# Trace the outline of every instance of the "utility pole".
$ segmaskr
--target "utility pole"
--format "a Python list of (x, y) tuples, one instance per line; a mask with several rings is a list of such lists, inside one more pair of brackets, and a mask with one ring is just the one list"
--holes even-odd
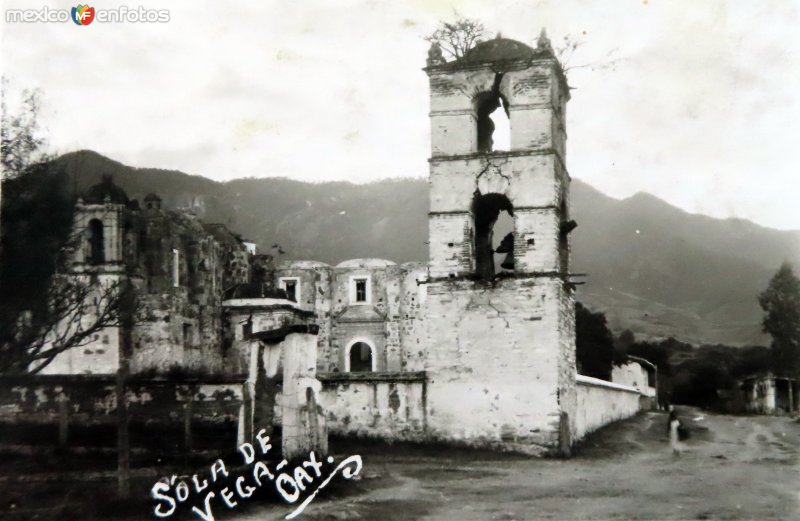
[(128, 498), (130, 494), (130, 455), (129, 414), (127, 400), (127, 385), (130, 372), (130, 360), (132, 352), (132, 330), (134, 322), (135, 298), (134, 288), (129, 275), (125, 273), (121, 286), (121, 293), (119, 301), (119, 321), (120, 325), (119, 350), (119, 364), (117, 372), (116, 384), (117, 417), (118, 493), (119, 498)]

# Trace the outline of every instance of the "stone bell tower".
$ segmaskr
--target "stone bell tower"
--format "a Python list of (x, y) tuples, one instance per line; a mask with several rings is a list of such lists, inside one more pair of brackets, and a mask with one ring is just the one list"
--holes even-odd
[[(576, 405), (575, 374), (574, 302), (568, 276), (568, 233), (575, 224), (568, 222), (569, 177), (565, 164), (565, 108), (570, 95), (564, 74), (543, 31), (536, 48), (503, 37), (480, 43), (457, 60), (446, 62), (435, 45), (429, 52), (427, 71), (430, 85), (432, 155), (430, 159), (429, 272), (427, 299), (428, 349), (426, 353), (428, 428), (433, 438), (537, 454), (569, 451), (573, 432)], [(502, 111), (510, 123), (510, 150), (494, 150), (495, 111)], [(513, 231), (501, 237), (494, 234), (494, 226), (503, 211), (513, 220)], [(502, 272), (495, 264), (494, 253), (506, 253)]]

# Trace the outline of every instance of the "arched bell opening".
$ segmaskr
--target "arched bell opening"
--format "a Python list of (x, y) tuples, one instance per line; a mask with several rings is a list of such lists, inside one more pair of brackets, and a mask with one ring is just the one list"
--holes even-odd
[[(502, 194), (491, 193), (483, 195), (476, 191), (473, 201), (472, 208), (474, 220), (474, 261), (476, 275), (485, 280), (491, 280), (495, 274), (495, 254), (503, 255), (500, 265), (503, 270), (514, 270), (514, 239), (513, 206), (508, 198)], [(499, 221), (501, 226), (497, 227)]]
[(88, 264), (95, 265), (103, 264), (105, 261), (104, 226), (101, 220), (96, 218), (89, 221), (87, 230), (88, 248)]

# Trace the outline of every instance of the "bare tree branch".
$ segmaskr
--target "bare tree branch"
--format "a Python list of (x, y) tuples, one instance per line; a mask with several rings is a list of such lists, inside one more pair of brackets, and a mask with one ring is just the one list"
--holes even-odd
[(430, 35), (424, 38), (426, 41), (437, 44), (450, 58), (455, 59), (463, 57), (467, 51), (474, 47), (485, 34), (485, 29), (483, 25), (480, 21), (464, 17), (454, 10), (455, 21), (451, 23), (445, 22), (440, 22), (439, 27)]
[(593, 71), (606, 70), (612, 70), (620, 60), (616, 55), (617, 49), (613, 49), (600, 59), (592, 61), (577, 64), (573, 63), (576, 55), (580, 55), (580, 49), (585, 45), (585, 32), (580, 35), (568, 34), (564, 36), (560, 44), (554, 45), (554, 51), (565, 73), (573, 70), (582, 69), (588, 69)]
[(132, 289), (124, 279), (104, 281), (95, 276), (79, 274), (60, 274), (55, 277), (49, 296), (46, 316), (34, 320), (24, 314), (18, 322), (15, 338), (0, 345), (0, 373), (15, 372), (37, 373), (54, 360), (56, 356), (70, 349), (82, 347), (92, 342), (98, 334), (109, 328), (121, 326), (120, 311), (123, 300)]
[(40, 134), (39, 117), (41, 95), (40, 91), (24, 91), (21, 112), (10, 113), (7, 109), (8, 81), (4, 78), (2, 84), (2, 191), (11, 186), (14, 197), (3, 201), (2, 213), (13, 218), (3, 222), (0, 237), (0, 276), (5, 294), (0, 303), (0, 373), (37, 373), (63, 352), (89, 344), (107, 328), (126, 326), (121, 322), (135, 314), (136, 301), (127, 266), (120, 266), (119, 273), (75, 273), (72, 263), (76, 249), (84, 246), (85, 237), (82, 230), (72, 230), (74, 198), (66, 195), (63, 184), (67, 177), (48, 161), (52, 159), (43, 151), (45, 140)]

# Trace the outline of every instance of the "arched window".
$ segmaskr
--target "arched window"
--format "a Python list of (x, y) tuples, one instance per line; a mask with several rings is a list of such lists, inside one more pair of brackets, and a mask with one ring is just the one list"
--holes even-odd
[[(493, 279), (495, 272), (495, 253), (505, 255), (500, 265), (505, 270), (514, 270), (513, 206), (505, 195), (493, 193), (482, 195), (476, 191), (472, 207), (475, 226), (474, 241), (475, 270), (477, 275), (486, 280)], [(500, 221), (503, 229), (498, 229), (497, 237), (495, 237), (495, 226), (502, 212), (507, 212)]]
[(104, 230), (102, 221), (98, 219), (92, 219), (89, 223), (87, 233), (88, 231), (88, 237), (89, 253), (88, 260), (89, 264), (96, 265), (101, 264), (105, 262), (104, 240)]
[(348, 365), (347, 370), (350, 372), (371, 372), (375, 370), (375, 360), (372, 346), (364, 341), (356, 341), (349, 346), (347, 356)]

